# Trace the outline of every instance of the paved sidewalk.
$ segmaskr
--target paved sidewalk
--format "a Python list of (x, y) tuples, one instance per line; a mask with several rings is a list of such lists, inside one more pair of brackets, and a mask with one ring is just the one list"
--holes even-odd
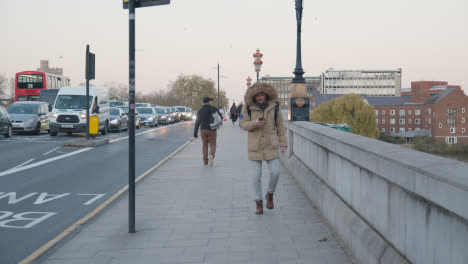
[[(158, 169), (149, 175), (138, 184), (136, 190), (136, 234), (128, 234), (128, 196), (126, 195), (80, 229), (78, 234), (71, 238), (61, 242), (42, 257), (42, 263), (52, 264), (104, 263), (212, 263), (216, 264), (231, 263), (306, 264), (351, 263), (315, 210), (290, 176), (283, 169), (275, 196), (275, 210), (265, 209), (264, 215), (254, 215), (255, 203), (253, 199), (251, 180), (248, 175), (246, 145), (247, 133), (227, 121), (218, 134), (218, 144), (217, 153), (213, 169), (203, 165), (201, 154), (201, 139), (192, 142)], [(263, 176), (264, 193), (269, 176)], [(319, 242), (323, 238), (328, 241)], [(267, 172), (266, 165), (263, 173)]]

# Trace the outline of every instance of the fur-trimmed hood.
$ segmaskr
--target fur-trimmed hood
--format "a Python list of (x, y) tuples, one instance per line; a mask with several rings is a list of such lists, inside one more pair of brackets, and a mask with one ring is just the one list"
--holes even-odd
[(249, 88), (248, 88), (245, 94), (244, 100), (246, 105), (249, 106), (253, 106), (255, 105), (254, 96), (260, 92), (264, 92), (267, 96), (267, 101), (270, 102), (277, 100), (279, 98), (276, 89), (272, 86), (268, 84), (264, 83), (256, 83)]

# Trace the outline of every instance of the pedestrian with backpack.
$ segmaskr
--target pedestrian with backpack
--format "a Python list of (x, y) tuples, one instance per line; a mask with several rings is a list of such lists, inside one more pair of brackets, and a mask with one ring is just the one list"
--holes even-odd
[(197, 139), (198, 137), (198, 132), (199, 128), (202, 140), (202, 147), (203, 161), (204, 165), (208, 165), (211, 167), (213, 166), (216, 149), (217, 130), (222, 124), (222, 116), (220, 112), (212, 104), (213, 98), (205, 97), (203, 100), (203, 105), (197, 114), (197, 118), (194, 130), (194, 138)]
[(263, 214), (262, 183), (261, 185), (262, 169), (262, 162), (265, 161), (269, 167), (270, 175), (268, 187), (266, 194), (266, 206), (269, 210), (274, 208), (273, 197), (279, 178), (280, 171), (279, 150), (283, 153), (287, 150), (287, 141), (285, 128), (282, 115), (279, 111), (278, 94), (273, 86), (263, 83), (256, 83), (247, 89), (245, 96), (245, 105), (242, 110), (243, 118), (240, 124), (241, 128), (248, 131), (248, 144), (247, 148), (249, 163), (249, 168), (252, 175), (253, 184), (254, 198), (256, 205), (256, 214)]

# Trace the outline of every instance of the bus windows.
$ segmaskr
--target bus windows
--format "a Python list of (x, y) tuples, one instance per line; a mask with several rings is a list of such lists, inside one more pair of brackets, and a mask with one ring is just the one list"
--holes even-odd
[(44, 88), (43, 81), (43, 76), (40, 74), (22, 74), (18, 75), (18, 84), (17, 84), (19, 89), (31, 89)]

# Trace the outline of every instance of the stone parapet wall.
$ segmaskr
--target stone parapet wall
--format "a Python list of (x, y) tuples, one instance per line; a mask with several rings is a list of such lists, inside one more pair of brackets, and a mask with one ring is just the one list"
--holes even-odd
[(287, 155), (282, 155), (282, 160), (303, 190), (318, 208), (332, 227), (350, 255), (359, 263), (468, 263), (468, 164), (416, 151), (307, 122), (288, 123), (289, 150)]

